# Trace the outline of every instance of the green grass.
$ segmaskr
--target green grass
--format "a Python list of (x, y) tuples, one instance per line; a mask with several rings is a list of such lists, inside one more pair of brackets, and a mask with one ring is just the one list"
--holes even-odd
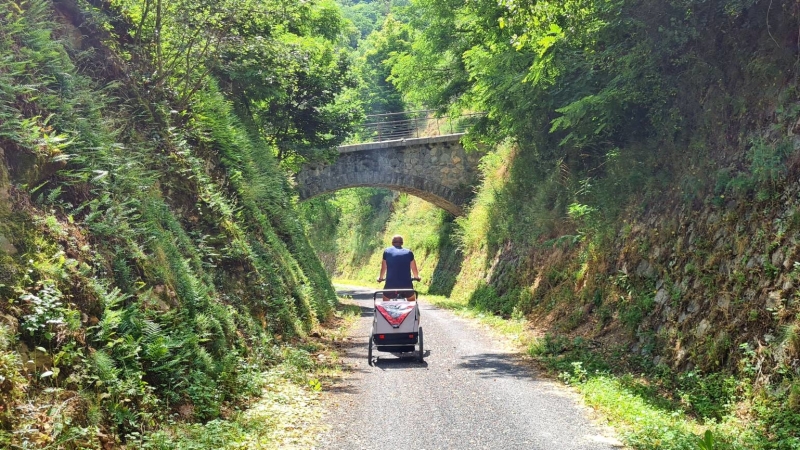
[(604, 418), (621, 433), (625, 443), (635, 448), (682, 449), (695, 449), (699, 434), (702, 429), (698, 424), (686, 419), (680, 411), (666, 411), (652, 406), (643, 398), (627, 390), (616, 377), (608, 375), (592, 376), (585, 381), (576, 383), (577, 390), (582, 394), (587, 404), (601, 412)]

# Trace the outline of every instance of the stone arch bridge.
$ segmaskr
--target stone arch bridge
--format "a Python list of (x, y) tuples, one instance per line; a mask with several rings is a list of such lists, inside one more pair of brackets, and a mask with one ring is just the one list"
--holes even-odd
[(480, 155), (475, 152), (466, 153), (460, 141), (466, 131), (483, 113), (466, 114), (456, 117), (437, 118), (431, 111), (409, 111), (369, 116), (357, 133), (364, 143), (338, 147), (339, 157), (332, 164), (309, 164), (303, 167), (296, 177), (301, 201), (326, 193), (353, 187), (380, 187), (411, 194), (428, 201), (457, 216), (461, 215), (472, 194), (472, 187), (477, 181)]
[(472, 196), (472, 189), (478, 178), (478, 164), (481, 155), (476, 152), (466, 152), (460, 142), (463, 132), (429, 137), (407, 138), (338, 147), (339, 156), (333, 164), (310, 164), (303, 167), (296, 176), (301, 201), (326, 193), (353, 187), (380, 187), (414, 195), (438, 206), (456, 216), (462, 215), (464, 207)]

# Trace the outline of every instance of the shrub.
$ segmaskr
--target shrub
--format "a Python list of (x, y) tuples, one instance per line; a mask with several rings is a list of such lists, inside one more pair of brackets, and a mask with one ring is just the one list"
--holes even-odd
[[(22, 363), (17, 353), (10, 350), (11, 339), (12, 337), (9, 329), (5, 324), (0, 324), (0, 428), (7, 428), (15, 417), (15, 407), (17, 402), (22, 398), (27, 382), (21, 373)], [(0, 437), (0, 444), (4, 443)]]
[(468, 304), (476, 309), (488, 312), (500, 314), (504, 316), (510, 316), (513, 312), (515, 304), (515, 299), (510, 295), (499, 296), (494, 287), (482, 281), (474, 291), (473, 291), (468, 300)]

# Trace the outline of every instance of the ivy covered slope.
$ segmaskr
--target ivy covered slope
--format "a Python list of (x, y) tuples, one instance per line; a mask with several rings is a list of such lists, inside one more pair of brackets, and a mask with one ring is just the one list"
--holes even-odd
[(187, 420), (208, 420), (260, 391), (258, 373), (280, 360), (279, 341), (305, 335), (335, 307), (336, 295), (297, 218), (290, 184), (275, 155), (288, 162), (314, 157), (313, 151), (341, 138), (330, 130), (334, 123), (345, 123), (356, 114), (337, 94), (349, 83), (347, 63), (338, 50), (343, 25), (336, 9), (326, 2), (183, 2), (16, 0), (0, 4), (0, 297), (0, 447), (60, 445), (98, 448), (155, 428), (174, 411)]

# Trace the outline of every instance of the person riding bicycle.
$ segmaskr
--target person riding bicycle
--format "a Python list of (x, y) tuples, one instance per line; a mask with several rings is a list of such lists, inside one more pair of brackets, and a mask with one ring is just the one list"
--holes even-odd
[[(416, 263), (413, 253), (410, 249), (403, 248), (403, 237), (399, 235), (392, 236), (392, 246), (384, 250), (378, 282), (385, 281), (384, 290), (397, 289), (413, 289), (412, 282), (420, 280)], [(416, 297), (413, 291), (404, 292), (398, 290), (397, 295), (404, 297), (409, 301), (415, 301)], [(389, 300), (388, 292), (383, 292), (383, 301)]]

